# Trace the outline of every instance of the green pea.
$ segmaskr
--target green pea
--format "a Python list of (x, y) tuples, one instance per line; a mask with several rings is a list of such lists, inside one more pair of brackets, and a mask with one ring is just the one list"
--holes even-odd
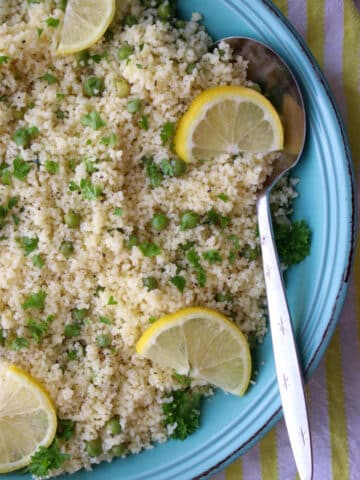
[(152, 276), (148, 276), (150, 277), (144, 277), (142, 281), (143, 281), (143, 284), (148, 290), (149, 291), (156, 289), (158, 286), (158, 282), (156, 278)]
[(118, 49), (118, 56), (119, 60), (126, 60), (129, 56), (133, 54), (135, 50), (135, 47), (126, 43)]
[(64, 221), (66, 225), (70, 228), (76, 228), (80, 225), (81, 221), (81, 216), (80, 214), (76, 212), (71, 210), (64, 215)]
[(180, 220), (180, 227), (181, 231), (182, 231), (194, 228), (199, 224), (200, 219), (200, 215), (195, 212), (191, 211), (186, 211), (181, 215)]
[(185, 162), (181, 159), (177, 157), (174, 158), (169, 161), (173, 169), (173, 175), (174, 177), (178, 177), (184, 174), (186, 170), (187, 167)]
[(101, 455), (103, 451), (102, 446), (100, 439), (94, 439), (96, 440), (87, 441), (85, 444), (85, 450), (87, 454), (91, 457), (97, 457)]
[(85, 96), (90, 97), (97, 96), (101, 96), (103, 92), (105, 87), (104, 80), (103, 78), (99, 78), (94, 76), (95, 77), (91, 77), (86, 80), (83, 86), (83, 92)]
[(170, 5), (168, 1), (167, 1), (163, 3), (158, 7), (158, 13), (159, 17), (163, 20), (169, 20), (174, 14), (174, 8)]
[(116, 435), (121, 433), (122, 429), (118, 418), (117, 417), (110, 419), (106, 424), (106, 428), (112, 435)]
[(121, 77), (117, 79), (115, 83), (117, 91), (117, 95), (119, 98), (123, 98), (127, 97), (130, 93), (130, 85), (126, 79), (122, 77)]
[(63, 257), (69, 258), (74, 252), (74, 247), (72, 242), (64, 240), (61, 244), (60, 247), (60, 252), (65, 256)]
[(127, 109), (129, 113), (138, 113), (141, 108), (141, 100), (137, 99), (131, 99), (127, 104)]
[(151, 225), (153, 229), (157, 231), (161, 231), (165, 229), (167, 226), (169, 222), (169, 221), (168, 217), (164, 214), (162, 213), (158, 213), (153, 216), (151, 220)]
[(104, 348), (108, 347), (111, 343), (111, 336), (107, 334), (103, 334), (98, 336), (97, 336), (96, 340), (98, 348)]
[(123, 445), (116, 445), (111, 448), (110, 453), (113, 456), (119, 457), (124, 455), (125, 451), (125, 449)]
[(196, 64), (194, 63), (192, 63), (188, 65), (185, 71), (186, 71), (187, 74), (191, 74), (196, 67)]

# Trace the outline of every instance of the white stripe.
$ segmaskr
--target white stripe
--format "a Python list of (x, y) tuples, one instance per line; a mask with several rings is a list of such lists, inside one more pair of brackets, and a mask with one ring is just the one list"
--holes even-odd
[(260, 461), (259, 448), (259, 444), (254, 445), (242, 458), (243, 474), (243, 480), (262, 480)]
[(305, 38), (306, 36), (306, 27), (307, 23), (306, 8), (306, 0), (288, 0), (288, 17), (291, 22), (299, 33)]
[(345, 395), (345, 401), (348, 437), (352, 440), (348, 442), (349, 454), (350, 479), (356, 479), (359, 474), (359, 456), (360, 434), (359, 403), (358, 401), (360, 389), (360, 348), (357, 329), (357, 322), (356, 313), (354, 309), (356, 292), (354, 284), (352, 283), (342, 315), (340, 326), (340, 337), (342, 364), (342, 371), (344, 383)]
[(296, 468), (289, 441), (284, 420), (283, 419), (279, 424), (277, 428), (278, 459), (279, 465), (280, 479), (295, 479), (296, 475)]
[(344, 118), (346, 118), (345, 104), (346, 106), (345, 95), (343, 85), (343, 49), (344, 19), (343, 0), (325, 0), (325, 23), (324, 27), (326, 32), (324, 46), (324, 68), (327, 79), (331, 86), (341, 112)]
[(332, 479), (331, 458), (331, 450), (329, 429), (328, 402), (326, 380), (325, 364), (323, 360), (320, 364), (314, 376), (308, 385), (309, 399), (310, 421), (312, 436), (314, 456), (314, 479)]

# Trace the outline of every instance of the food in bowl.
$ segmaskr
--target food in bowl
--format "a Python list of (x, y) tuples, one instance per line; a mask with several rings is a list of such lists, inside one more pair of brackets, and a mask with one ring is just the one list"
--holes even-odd
[[(255, 87), (246, 81), (246, 61), (234, 57), (227, 43), (210, 52), (212, 41), (195, 13), (189, 23), (175, 18), (171, 5), (164, 2), (123, 2), (114, 22), (101, 40), (90, 49), (71, 56), (56, 56), (64, 3), (18, 1), (6, 6), (0, 32), (0, 155), (1, 229), (0, 286), (1, 290), (0, 359), (25, 371), (42, 385), (55, 406), (59, 420), (56, 438), (50, 447), (40, 447), (28, 469), (38, 477), (73, 472), (99, 462), (136, 453), (170, 437), (183, 439), (198, 427), (201, 396), (212, 393), (208, 382), (168, 369), (137, 354), (135, 346), (148, 327), (163, 316), (188, 307), (206, 307), (222, 313), (241, 329), (250, 343), (261, 340), (266, 330), (266, 303), (256, 224), (256, 194), (271, 170), (271, 158), (260, 154), (234, 151), (219, 155), (214, 161), (185, 162), (173, 152), (177, 124), (194, 100), (205, 90), (225, 85)], [(300, 260), (308, 253), (309, 231), (304, 223), (291, 224), (288, 218), (296, 193), (290, 179), (283, 180), (272, 198), (281, 255), (285, 264)]]

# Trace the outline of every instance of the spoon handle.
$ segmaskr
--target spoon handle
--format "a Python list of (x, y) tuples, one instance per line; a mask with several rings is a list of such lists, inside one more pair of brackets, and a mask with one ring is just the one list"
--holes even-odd
[(303, 380), (296, 347), (291, 319), (285, 294), (284, 286), (277, 255), (272, 230), (269, 202), (269, 193), (264, 193), (259, 196), (257, 204), (258, 221), (266, 288), (270, 325), (276, 370), (284, 417), (291, 446), (300, 478), (302, 480), (311, 480), (313, 476), (312, 446)]

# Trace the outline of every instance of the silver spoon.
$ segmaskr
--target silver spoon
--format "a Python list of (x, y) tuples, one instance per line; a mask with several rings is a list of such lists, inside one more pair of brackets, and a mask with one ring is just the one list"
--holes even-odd
[(284, 147), (275, 163), (273, 172), (267, 179), (263, 189), (258, 193), (257, 204), (258, 223), (268, 304), (269, 318), (278, 383), (287, 431), (298, 471), (301, 480), (311, 480), (313, 476), (312, 446), (303, 380), (285, 291), (274, 240), (271, 220), (269, 195), (272, 188), (284, 174), (298, 163), (304, 146), (306, 127), (306, 118), (303, 100), (298, 84), (290, 69), (282, 59), (269, 47), (252, 39), (241, 37), (229, 37), (216, 42), (215, 47), (223, 40), (231, 45), (234, 55), (243, 57), (248, 63), (247, 78), (260, 86), (263, 94), (268, 96), (281, 115), (285, 136)]

